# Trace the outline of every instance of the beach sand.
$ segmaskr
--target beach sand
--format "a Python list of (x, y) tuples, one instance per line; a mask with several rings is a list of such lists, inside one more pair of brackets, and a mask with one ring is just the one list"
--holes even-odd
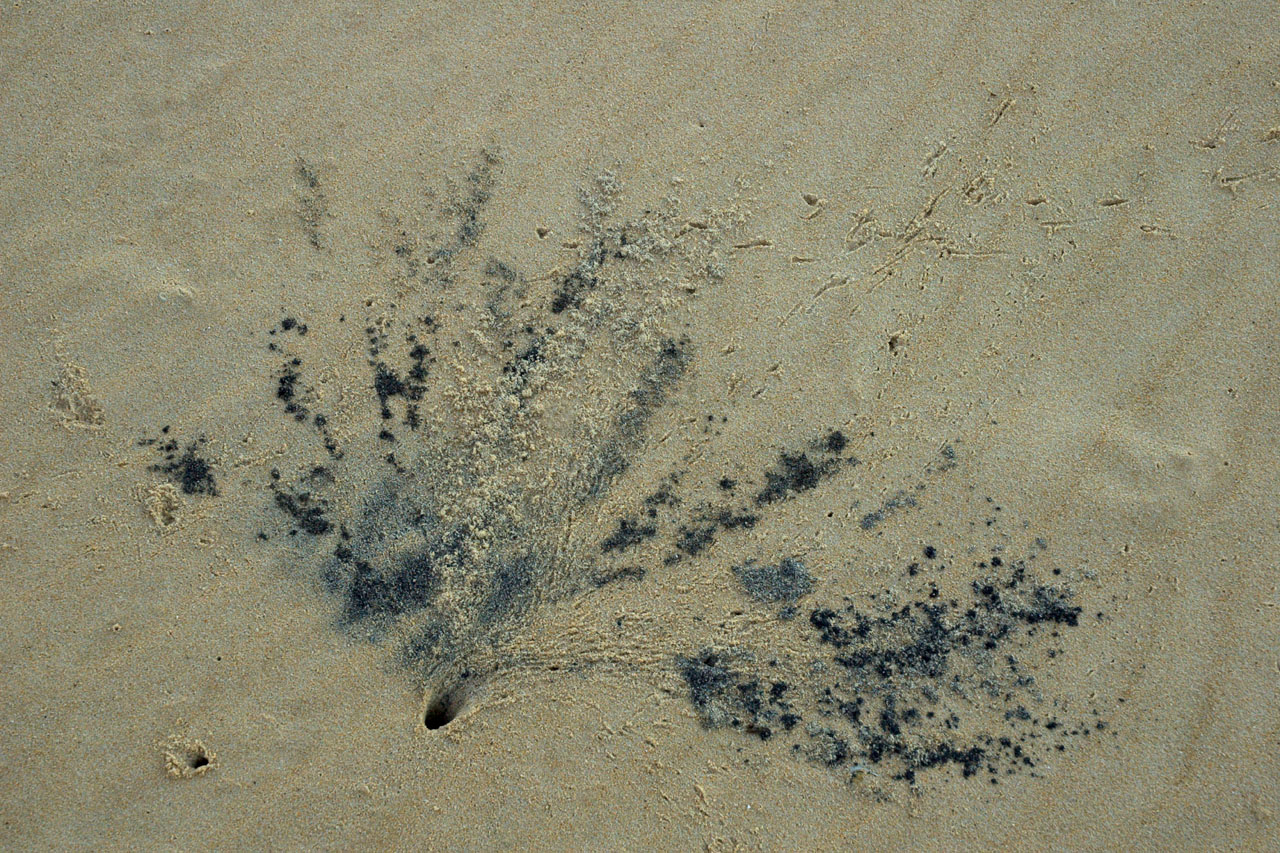
[(0, 271), (5, 291), (0, 490), (0, 845), (7, 849), (796, 850), (843, 849), (1266, 850), (1280, 844), (1280, 592), (1277, 588), (1280, 298), (1280, 8), (1275, 4), (488, 3), (460, 4), (7, 4), (0, 12)]

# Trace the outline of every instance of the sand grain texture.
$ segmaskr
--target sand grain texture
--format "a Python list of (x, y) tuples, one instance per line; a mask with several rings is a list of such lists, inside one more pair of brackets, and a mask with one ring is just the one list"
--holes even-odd
[(1280, 592), (1276, 588), (1280, 302), (1280, 8), (1273, 3), (1036, 5), (780, 3), (143, 5), (22, 3), (0, 9), (0, 279), (6, 292), (0, 510), (0, 715), (0, 847), (136, 849), (1273, 849), (1280, 840)]

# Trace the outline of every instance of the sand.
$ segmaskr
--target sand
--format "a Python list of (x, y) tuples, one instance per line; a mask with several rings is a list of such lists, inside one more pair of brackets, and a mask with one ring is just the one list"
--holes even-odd
[(0, 271), (6, 290), (0, 513), (0, 715), (0, 845), (7, 849), (807, 850), (812, 849), (1273, 849), (1280, 840), (1280, 678), (1277, 491), (1280, 174), (1280, 9), (1274, 4), (489, 4), (17, 4), (0, 9)]

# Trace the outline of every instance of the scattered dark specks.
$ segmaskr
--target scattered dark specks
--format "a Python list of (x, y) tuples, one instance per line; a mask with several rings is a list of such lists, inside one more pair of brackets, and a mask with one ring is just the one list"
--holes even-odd
[(466, 179), (465, 198), (456, 207), (454, 211), (458, 220), (457, 243), (459, 248), (473, 246), (478, 242), (484, 226), (480, 216), (481, 212), (490, 199), (494, 177), (494, 169), (498, 162), (496, 157), (485, 151), (480, 162), (469, 172)]
[(681, 502), (680, 498), (673, 491), (675, 481), (662, 483), (651, 495), (645, 497), (643, 502), (650, 512), (654, 513), (658, 507), (677, 507)]
[(484, 275), (491, 278), (495, 278), (510, 284), (516, 282), (518, 275), (514, 268), (508, 264), (496, 259), (491, 259), (488, 263), (484, 271)]
[(171, 439), (158, 446), (164, 456), (162, 462), (150, 466), (151, 470), (163, 473), (187, 495), (197, 495), (218, 496), (218, 491), (212, 463), (202, 455), (202, 448), (208, 441), (202, 436), (182, 449), (176, 440)]
[[(782, 452), (774, 469), (765, 472), (765, 486), (754, 498), (755, 507), (714, 506), (707, 502), (696, 503), (694, 510), (675, 524), (673, 545), (675, 550), (663, 559), (669, 565), (687, 557), (698, 557), (710, 548), (721, 531), (753, 530), (760, 519), (758, 512), (766, 505), (785, 500), (794, 494), (812, 489), (836, 471), (842, 462), (857, 464), (853, 457), (845, 459), (838, 455), (849, 444), (842, 432), (835, 429), (812, 443), (810, 451), (794, 453)], [(676, 508), (681, 502), (672, 490), (676, 480), (673, 476), (671, 485), (664, 483), (657, 493), (645, 499), (645, 512), (652, 521), (641, 523), (630, 517), (620, 520), (618, 529), (606, 539), (602, 549), (606, 552), (625, 549), (656, 535), (665, 519), (658, 518), (658, 507)], [(721, 492), (732, 492), (737, 488), (738, 480), (723, 476), (716, 484)], [(647, 396), (643, 388), (632, 396), (644, 401)]]
[(622, 551), (632, 547), (656, 535), (656, 527), (651, 524), (637, 522), (633, 519), (624, 518), (619, 520), (617, 530), (602, 542), (601, 551), (607, 554), (616, 551)]
[(813, 580), (803, 563), (794, 557), (785, 557), (775, 564), (763, 564), (751, 561), (733, 568), (733, 572), (749, 595), (756, 600), (765, 603), (791, 603), (813, 591)]
[(628, 457), (643, 439), (651, 417), (666, 402), (668, 394), (684, 375), (691, 360), (687, 349), (688, 341), (668, 339), (661, 342), (658, 353), (641, 377), (637, 387), (631, 390), (625, 405), (617, 416), (613, 439), (605, 443), (599, 450), (600, 459), (595, 476), (588, 486), (588, 496), (595, 497), (603, 494), (628, 467)]
[(858, 524), (865, 532), (873, 529), (891, 515), (899, 510), (906, 508), (914, 508), (918, 506), (916, 498), (910, 493), (904, 490), (900, 490), (884, 500), (879, 508), (864, 515)]
[[(791, 623), (816, 651), (802, 656), (771, 654), (767, 670), (754, 664), (760, 652), (707, 650), (675, 660), (701, 722), (709, 728), (730, 726), (766, 739), (780, 737), (790, 742), (792, 751), (823, 767), (844, 769), (851, 780), (875, 766), (890, 779), (916, 785), (924, 772), (952, 766), (965, 778), (983, 775), (994, 782), (1021, 771), (1035, 776), (1045, 755), (1063, 750), (1066, 739), (1108, 729), (1096, 710), (1074, 712), (1079, 719), (1068, 725), (1061, 719), (1065, 706), (1043, 694), (1023, 658), (1054, 659), (1061, 650), (1062, 629), (1077, 626), (1081, 610), (1070, 590), (1037, 582), (1029, 564), (1035, 555), (1024, 560), (984, 563), (966, 595), (941, 600), (906, 571), (911, 588), (905, 600), (899, 595), (871, 596), (863, 603), (845, 597), (839, 605), (811, 607), (808, 620)], [(771, 602), (793, 600), (813, 589), (802, 566), (784, 560), (775, 567), (749, 563), (734, 572), (754, 598)], [(998, 716), (990, 713), (992, 703), (1006, 706)]]
[(766, 473), (766, 485), (757, 495), (754, 501), (758, 504), (766, 504), (781, 500), (793, 494), (815, 488), (822, 479), (833, 471), (835, 466), (829, 460), (816, 463), (805, 453), (791, 453), (783, 452), (776, 467)]
[(725, 530), (753, 529), (760, 517), (753, 512), (743, 510), (737, 511), (724, 509), (715, 513), (713, 517), (717, 524)]
[(404, 393), (406, 387), (395, 371), (382, 363), (377, 363), (375, 367), (375, 373), (373, 386), (379, 402), (383, 419), (388, 419), (392, 417), (391, 412), (387, 403), (390, 398)]
[(947, 443), (942, 446), (937, 455), (925, 468), (924, 472), (927, 477), (932, 477), (952, 470), (958, 465), (959, 455), (953, 444)]
[(305, 235), (313, 248), (320, 249), (325, 245), (321, 229), (324, 222), (329, 216), (328, 203), (321, 186), (320, 176), (315, 166), (300, 156), (296, 161), (295, 174), (299, 186), (298, 195), (299, 208), (298, 213)]
[(299, 394), (298, 388), (299, 374), (296, 369), (297, 365), (287, 362), (283, 367), (279, 376), (276, 395), (285, 405), (287, 413), (294, 414), (302, 412), (296, 399)]
[[(329, 427), (328, 416), (322, 413), (312, 413), (309, 406), (314, 391), (302, 383), (302, 360), (296, 356), (285, 359), (278, 373), (275, 396), (282, 403), (284, 412), (295, 421), (301, 423), (311, 419), (316, 431), (320, 434), (324, 448), (332, 459), (340, 459), (342, 455), (335, 438)], [(303, 334), (307, 326), (292, 321), (299, 334)], [(268, 346), (270, 351), (281, 352), (280, 348), (274, 343)], [(290, 318), (286, 318), (281, 327), (290, 322)]]
[(937, 456), (926, 465), (923, 472), (923, 479), (910, 490), (902, 489), (898, 490), (886, 498), (877, 509), (868, 512), (860, 519), (859, 526), (863, 531), (871, 531), (892, 515), (904, 509), (914, 509), (919, 505), (918, 496), (926, 490), (931, 479), (954, 469), (958, 464), (958, 454), (953, 445), (948, 443), (941, 448)]
[[(627, 551), (680, 525), (701, 531), (683, 540), (688, 551), (699, 552), (720, 529), (746, 529), (755, 523), (755, 513), (698, 502), (697, 516), (680, 519), (675, 477), (594, 541), (579, 541), (572, 521), (610, 492), (648, 442), (651, 419), (673, 396), (695, 353), (666, 312), (689, 293), (676, 283), (708, 276), (720, 237), (712, 228), (698, 245), (674, 243), (681, 222), (671, 213), (647, 210), (640, 219), (618, 224), (611, 215), (617, 180), (601, 178), (597, 194), (584, 195), (584, 240), (568, 273), (526, 277), (510, 260), (520, 250), (490, 245), (484, 219), (498, 169), (490, 155), (449, 189), (450, 200), (433, 212), (388, 218), (392, 231), (373, 247), (386, 254), (389, 299), (362, 298), (366, 320), (348, 334), (363, 334), (368, 368), (365, 390), (309, 384), (313, 363), (350, 350), (353, 342), (308, 338), (305, 353), (287, 352), (304, 324), (292, 313), (269, 332), (268, 350), (284, 361), (270, 389), (291, 420), (313, 421), (323, 437), (345, 435), (364, 457), (343, 461), (333, 449), (333, 480), (272, 478), (271, 509), (289, 525), (288, 536), (265, 539), (322, 578), (341, 630), (373, 640), (396, 636), (399, 662), (431, 683), (456, 677), (459, 669), (496, 665), (494, 653), (525, 613), (537, 603), (617, 582), (645, 578), (645, 566), (622, 562)], [(297, 171), (306, 225), (322, 246), (324, 176), (301, 160)], [(546, 305), (530, 292), (549, 280), (551, 312), (563, 315), (550, 325)], [(337, 391), (343, 406), (332, 412), (313, 412)], [(312, 464), (313, 458), (293, 459), (296, 470)], [(580, 398), (586, 378), (592, 383), (589, 399)], [(598, 372), (602, 355), (611, 370)], [(369, 409), (355, 410), (363, 395)]]
[(690, 692), (690, 699), (703, 725), (709, 728), (732, 726), (767, 740), (772, 736), (772, 721), (780, 717), (779, 710), (771, 706), (760, 680), (742, 675), (734, 666), (749, 663), (749, 655), (734, 651), (724, 651), (708, 648), (692, 656), (678, 658), (677, 664)]
[(856, 465), (857, 460), (851, 457), (844, 461), (839, 455), (849, 444), (842, 431), (834, 430), (812, 444), (814, 457), (807, 452), (782, 452), (776, 465), (765, 473), (765, 484), (755, 497), (755, 504), (763, 505), (787, 499), (798, 493), (813, 489), (823, 480), (835, 473), (842, 461)]
[[(302, 323), (294, 317), (290, 316), (286, 316), (281, 321), (279, 325), (279, 331), (286, 332), (294, 331), (300, 336), (304, 336), (308, 333), (309, 329), (306, 323)], [(271, 329), (268, 333), (273, 335), (277, 334), (277, 329)]]
[(550, 311), (554, 314), (560, 314), (568, 309), (580, 307), (586, 294), (600, 284), (601, 269), (609, 255), (608, 250), (610, 243), (616, 243), (617, 236), (601, 235), (594, 240), (589, 249), (574, 269), (560, 279), (550, 305)]
[[(332, 551), (332, 560), (325, 577), (329, 588), (340, 596), (344, 607), (344, 619), (351, 624), (368, 623), (375, 629), (385, 620), (424, 609), (433, 602), (443, 572), (464, 570), (472, 563), (465, 531), (442, 523), (436, 514), (425, 510), (405, 492), (403, 486), (390, 479), (366, 499), (366, 504), (349, 529), (343, 525)], [(440, 634), (445, 626), (433, 624), (436, 634)]]
[[(497, 161), (489, 156), (462, 180), (436, 223), (415, 234), (406, 215), (381, 245), (391, 278), (385, 298), (361, 297), (362, 323), (322, 324), (303, 342), (306, 324), (289, 313), (268, 334), (275, 372), (268, 392), (292, 422), (313, 423), (331, 457), (321, 468), (314, 446), (290, 458), (290, 479), (274, 471), (262, 502), (289, 535), (261, 534), (261, 542), (324, 583), (336, 628), (363, 640), (394, 639), (398, 663), (431, 685), (422, 720), (429, 729), (450, 724), (470, 674), (510, 664), (503, 650), (532, 608), (612, 584), (666, 582), (664, 563), (707, 561), (718, 539), (766, 528), (767, 514), (798, 495), (836, 485), (838, 472), (857, 463), (842, 429), (823, 429), (754, 468), (729, 459), (731, 477), (703, 469), (675, 472), (601, 531), (585, 523), (653, 441), (650, 425), (678, 393), (697, 351), (666, 309), (692, 292), (675, 283), (724, 274), (717, 253), (732, 239), (715, 224), (697, 224), (697, 240), (687, 239), (686, 216), (648, 210), (638, 220), (616, 225), (610, 217), (615, 181), (600, 181), (601, 197), (588, 202), (574, 260), (547, 276), (527, 275), (502, 258), (521, 257), (511, 246), (491, 246), (484, 219)], [(950, 766), (963, 776), (991, 775), (1027, 765), (1082, 725), (1041, 692), (1023, 658), (1050, 659), (1081, 612), (1067, 587), (1037, 585), (1024, 561), (991, 562), (971, 578), (941, 569), (930, 546), (903, 574), (907, 594), (857, 599), (836, 589), (823, 598), (807, 563), (779, 548), (776, 562), (747, 561), (732, 570), (748, 597), (780, 608), (777, 620), (756, 621), (735, 637), (707, 636), (685, 657), (667, 645), (702, 725), (734, 729), (852, 777), (872, 766), (912, 785), (925, 770)], [(362, 334), (368, 370), (354, 388), (307, 384), (314, 363), (351, 350), (358, 340), (326, 341), (328, 333)], [(216, 493), (211, 465), (198, 450), (169, 440), (162, 470), (191, 493)], [(321, 174), (301, 159), (296, 173), (304, 229), (318, 249), (328, 217)], [(859, 522), (864, 530), (918, 501), (925, 487), (909, 485)], [(714, 443), (726, 416), (698, 409), (701, 440)], [(956, 466), (957, 456), (949, 444), (924, 471), (921, 481)], [(348, 452), (365, 454), (342, 464), (333, 435), (351, 436)], [(318, 411), (340, 391), (341, 407)], [(833, 568), (827, 582), (851, 576)]]
[(713, 522), (681, 526), (677, 531), (676, 546), (678, 550), (689, 556), (697, 556), (710, 546), (715, 540), (717, 524)]
[(276, 506), (292, 518), (300, 530), (313, 536), (324, 535), (332, 530), (332, 526), (325, 516), (327, 504), (324, 500), (315, 499), (309, 491), (291, 492), (281, 487), (274, 480), (271, 484)]

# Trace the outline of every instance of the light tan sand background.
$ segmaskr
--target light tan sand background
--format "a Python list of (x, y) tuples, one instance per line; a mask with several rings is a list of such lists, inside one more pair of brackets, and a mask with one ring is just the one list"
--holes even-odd
[[(1280, 705), (1277, 324), (1280, 216), (1280, 7), (1270, 3), (894, 4), (803, 3), (357, 4), (17, 3), (0, 9), (0, 275), (6, 296), (0, 506), (0, 845), (10, 849), (981, 849), (1271, 849), (1280, 837)], [(292, 338), (354, 458), (379, 452), (361, 325), (419, 298), (389, 248), (444, 206), (485, 157), (493, 163), (481, 245), (530, 277), (572, 265), (582, 232), (580, 192), (606, 171), (617, 177), (619, 216), (663, 204), (713, 247), (672, 261), (636, 316), (688, 341), (695, 358), (607, 499), (572, 518), (538, 522), (569, 544), (603, 531), (676, 468), (697, 478), (756, 477), (784, 450), (839, 427), (863, 464), (689, 559), (664, 566), (660, 548), (637, 552), (647, 576), (551, 601), (520, 617), (457, 719), (437, 732), (423, 728), (424, 685), (382, 644), (337, 629), (333, 602), (276, 541), (267, 471), (324, 457), (314, 434), (282, 417), (269, 329), (292, 315), (311, 329)], [(828, 595), (876, 593), (927, 543), (959, 556), (999, 541), (1022, 553), (1039, 537), (1073, 582), (1086, 616), (1035, 674), (1043, 690), (1109, 726), (999, 787), (946, 768), (910, 786), (831, 773), (769, 741), (700, 725), (673, 657), (783, 630), (745, 598), (729, 568), (747, 558), (802, 553)], [(207, 435), (219, 496), (167, 489), (154, 444), (166, 424), (186, 441)], [(923, 474), (947, 442), (960, 462), (872, 532), (856, 520)], [(570, 422), (633, 365), (602, 348), (599, 372), (558, 397)], [(477, 336), (449, 355), (459, 376), (485, 347)], [(214, 758), (199, 774), (188, 763), (198, 741)], [(997, 532), (985, 525), (987, 496), (1003, 509)], [(554, 412), (535, 441), (557, 447)]]

